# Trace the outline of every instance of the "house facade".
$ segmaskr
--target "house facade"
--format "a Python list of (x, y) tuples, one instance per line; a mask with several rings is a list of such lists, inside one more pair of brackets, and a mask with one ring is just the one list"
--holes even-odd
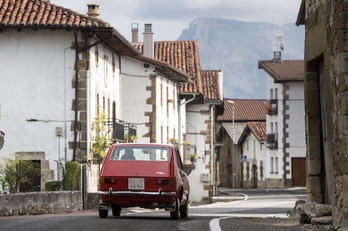
[[(144, 42), (138, 42), (137, 27), (133, 27), (132, 32), (133, 45), (146, 56), (165, 63), (173, 66), (190, 76), (190, 79), (184, 84), (179, 85), (178, 105), (180, 112), (179, 133), (172, 134), (173, 137), (168, 136), (167, 138), (174, 138), (182, 151), (185, 168), (188, 169), (191, 188), (191, 200), (199, 202), (210, 202), (215, 190), (214, 183), (215, 175), (216, 171), (214, 162), (215, 148), (214, 138), (215, 130), (215, 121), (218, 114), (221, 113), (222, 95), (222, 83), (223, 79), (222, 72), (218, 70), (201, 70), (199, 53), (199, 49), (197, 41), (153, 41), (153, 34), (148, 24), (145, 24)], [(190, 156), (195, 156), (192, 161)]]
[(241, 146), (241, 153), (239, 162), (241, 163), (241, 188), (267, 188), (266, 173), (268, 162), (266, 155), (266, 122), (248, 122), (238, 142)]
[(346, 34), (347, 22), (346, 18), (347, 12), (347, 1), (307, 1), (303, 0), (300, 9), (296, 25), (305, 25), (305, 72), (304, 83), (306, 128), (307, 158), (307, 201), (332, 205), (332, 221), (334, 226), (348, 228), (348, 182), (347, 133), (348, 129), (347, 96), (348, 89), (347, 84), (347, 39)]
[(306, 158), (305, 128), (304, 109), (303, 74), (303, 60), (281, 60), (281, 53), (277, 53), (273, 60), (265, 61), (259, 61), (259, 68), (266, 72), (266, 94), (267, 98), (266, 105), (267, 114), (266, 118), (267, 126), (267, 140), (266, 161), (268, 163), (265, 173), (267, 187), (272, 188), (281, 188), (295, 186), (305, 186), (305, 167)]
[[(224, 109), (223, 114), (217, 117), (217, 130), (218, 137), (217, 142), (219, 145), (217, 149), (217, 160), (218, 176), (216, 184), (223, 187), (240, 188), (247, 188), (255, 186), (250, 182), (256, 182), (256, 175), (261, 174), (257, 179), (263, 179), (262, 174), (262, 169), (264, 164), (263, 159), (259, 159), (264, 156), (265, 147), (261, 145), (264, 142), (261, 134), (256, 140), (250, 133), (250, 127), (247, 123), (259, 123), (261, 127), (260, 126), (259, 132), (264, 133), (265, 126), (261, 124), (266, 122), (266, 111), (264, 105), (264, 100), (256, 99), (228, 99), (224, 98), (223, 103)], [(258, 182), (256, 187), (262, 187), (263, 184)]]
[[(171, 99), (176, 100), (177, 95), (177, 85), (188, 80), (188, 75), (167, 64), (143, 57), (138, 50), (112, 27), (107, 23), (98, 18), (99, 13), (98, 5), (88, 5), (88, 16), (70, 10), (45, 1), (30, 2), (18, 0), (14, 2), (4, 1), (1, 7), (0, 45), (3, 50), (0, 56), (2, 68), (0, 91), (0, 128), (6, 134), (6, 144), (1, 151), (3, 157), (31, 160), (40, 164), (42, 176), (38, 188), (44, 189), (45, 182), (62, 179), (59, 164), (68, 161), (88, 162), (91, 157), (90, 150), (96, 135), (92, 127), (93, 121), (103, 113), (108, 115), (107, 128), (109, 142), (123, 142), (125, 133), (131, 129), (139, 137), (160, 142), (161, 131), (156, 124), (151, 123), (154, 117), (158, 118), (169, 117), (160, 122), (170, 134), (178, 129), (178, 113), (176, 108), (163, 105)], [(146, 126), (147, 130), (140, 126), (139, 122), (134, 116), (135, 112), (123, 111), (124, 105), (135, 105), (145, 110), (141, 113), (147, 120), (140, 121)], [(132, 92), (137, 84), (129, 85), (127, 80), (139, 75), (148, 81), (137, 90), (145, 95), (140, 96)], [(94, 172), (88, 187), (92, 190), (96, 187), (97, 174)], [(20, 12), (31, 12), (30, 17)], [(135, 96), (143, 97), (142, 102)]]

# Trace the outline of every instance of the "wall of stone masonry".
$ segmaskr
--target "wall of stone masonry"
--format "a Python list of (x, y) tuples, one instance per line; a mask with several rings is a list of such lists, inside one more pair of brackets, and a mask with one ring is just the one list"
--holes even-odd
[(333, 223), (335, 226), (348, 227), (348, 109), (348, 23), (346, 16), (348, 12), (348, 1), (342, 0), (306, 0), (306, 14), (305, 23), (306, 27), (305, 50), (306, 73), (305, 80), (306, 121), (307, 163), (307, 185), (308, 197), (307, 201), (328, 204), (332, 205), (332, 213)]
[(51, 214), (56, 214), (69, 213), (82, 210), (82, 201), (81, 192), (77, 191), (60, 191), (58, 192), (38, 192), (28, 193), (8, 194), (4, 194), (0, 195), (0, 216), (30, 215)]

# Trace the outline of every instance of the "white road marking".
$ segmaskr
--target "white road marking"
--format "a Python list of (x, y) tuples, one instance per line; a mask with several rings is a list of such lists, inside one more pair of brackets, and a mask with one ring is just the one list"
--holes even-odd
[[(209, 223), (210, 231), (222, 231), (220, 227), (220, 223), (219, 225), (220, 220), (231, 218), (232, 217), (220, 217), (222, 218), (218, 218), (212, 219)], [(243, 196), (243, 201), (248, 200), (248, 195), (241, 193), (237, 193)], [(228, 203), (224, 203), (224, 204), (228, 204), (235, 203), (239, 202), (240, 200), (236, 201), (233, 201)], [(212, 205), (214, 205), (213, 203)]]
[(210, 221), (209, 223), (210, 231), (222, 231), (219, 224), (220, 220), (229, 218), (231, 217), (223, 217), (219, 218), (216, 218)]

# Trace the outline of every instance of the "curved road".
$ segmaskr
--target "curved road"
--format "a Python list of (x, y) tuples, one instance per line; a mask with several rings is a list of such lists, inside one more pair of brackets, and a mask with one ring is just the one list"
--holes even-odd
[(223, 230), (230, 230), (239, 226), (238, 230), (252, 230), (251, 227), (255, 227), (255, 230), (300, 230), (298, 224), (289, 224), (283, 219), (257, 219), (255, 218), (276, 217), (285, 218), (293, 208), (297, 200), (306, 199), (306, 194), (304, 189), (294, 189), (290, 190), (232, 190), (228, 192), (231, 195), (244, 195), (238, 201), (224, 202), (219, 202), (207, 205), (194, 206), (190, 206), (188, 219), (171, 220), (168, 212), (160, 210), (128, 209), (124, 209), (120, 217), (113, 217), (110, 211), (108, 219), (102, 219), (98, 217), (98, 212), (95, 210), (82, 211), (70, 214), (27, 216), (0, 217), (0, 230), (22, 231), (23, 230), (53, 230), (57, 231), (78, 230), (134, 230), (141, 231), (166, 230), (218, 231)]

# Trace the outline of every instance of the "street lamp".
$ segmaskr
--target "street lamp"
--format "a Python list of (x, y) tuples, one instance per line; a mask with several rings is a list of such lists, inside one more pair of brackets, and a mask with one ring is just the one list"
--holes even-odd
[(228, 100), (228, 103), (232, 104), (232, 138), (231, 136), (232, 144), (232, 175), (232, 187), (234, 190), (235, 186), (235, 172), (234, 155), (234, 147), (235, 131), (235, 102), (231, 100)]

